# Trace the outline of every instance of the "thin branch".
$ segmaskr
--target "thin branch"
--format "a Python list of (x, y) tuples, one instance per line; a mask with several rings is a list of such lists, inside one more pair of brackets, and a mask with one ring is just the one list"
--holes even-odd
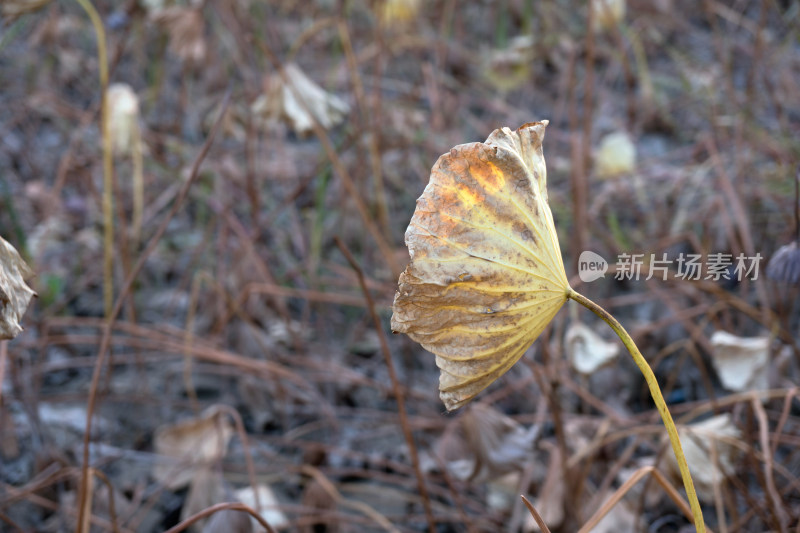
[(113, 325), (121, 310), (124, 301), (138, 275), (150, 255), (154, 252), (172, 219), (182, 206), (192, 186), (199, 174), (199, 169), (213, 142), (221, 125), (230, 101), (230, 90), (223, 97), (219, 114), (209, 135), (193, 163), (189, 177), (183, 185), (170, 211), (164, 219), (151, 239), (147, 247), (142, 253), (125, 281), (121, 290), (103, 328), (103, 334), (94, 367), (87, 405), (86, 423), (83, 439), (82, 470), (79, 492), (79, 511), (77, 531), (81, 532), (80, 526), (83, 522), (83, 511), (88, 494), (89, 472), (89, 448), (92, 425), (92, 420), (97, 401), (97, 392), (101, 373), (110, 348)]
[(212, 515), (218, 511), (229, 510), (245, 512), (255, 519), (258, 523), (264, 527), (268, 533), (277, 533), (275, 529), (258, 513), (250, 507), (240, 502), (228, 502), (217, 504), (207, 508), (186, 519), (180, 523), (166, 531), (165, 533), (177, 533), (186, 529), (200, 520)]
[(550, 533), (550, 531), (543, 519), (528, 499), (523, 495), (521, 495), (521, 498), (537, 524), (542, 533)]
[(417, 480), (418, 487), (427, 519), (430, 533), (435, 533), (437, 530), (429, 496), (420, 465), (416, 446), (409, 422), (405, 404), (405, 397), (402, 386), (399, 382), (383, 327), (375, 309), (374, 303), (364, 278), (363, 272), (353, 256), (341, 240), (336, 235), (334, 239), (340, 250), (356, 273), (366, 301), (369, 312), (379, 337), (381, 348), (389, 373), (397, 403), (400, 421), (409, 450), (411, 460)]

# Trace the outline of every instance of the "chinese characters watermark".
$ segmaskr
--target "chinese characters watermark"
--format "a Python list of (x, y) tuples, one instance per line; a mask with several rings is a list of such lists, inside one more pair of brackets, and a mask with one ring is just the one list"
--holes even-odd
[[(762, 257), (760, 252), (751, 257), (741, 253), (736, 256), (728, 253), (696, 254), (688, 254), (680, 253), (676, 258), (670, 259), (665, 251), (658, 257), (656, 253), (644, 254), (636, 254), (620, 253), (617, 258), (614, 279), (619, 280), (649, 280), (654, 278), (666, 281), (670, 276), (676, 279), (695, 280), (732, 280), (741, 281), (746, 278), (754, 280), (758, 278), (760, 264)], [(603, 277), (609, 268), (607, 260), (592, 251), (583, 251), (579, 257), (578, 266), (579, 277), (584, 282), (590, 282)]]

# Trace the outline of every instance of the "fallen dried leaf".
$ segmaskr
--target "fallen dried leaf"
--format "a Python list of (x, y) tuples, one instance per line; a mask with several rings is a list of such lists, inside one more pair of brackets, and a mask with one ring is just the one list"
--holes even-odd
[(312, 132), (315, 119), (326, 130), (342, 122), (349, 109), (349, 105), (338, 97), (327, 92), (315, 83), (293, 62), (283, 66), (286, 80), (277, 73), (266, 80), (264, 92), (252, 104), (251, 111), (257, 116), (267, 121), (282, 120), (289, 124), (298, 135), (307, 135)]
[(710, 339), (713, 349), (711, 353), (712, 362), (723, 386), (727, 389), (732, 391), (763, 390), (768, 388), (769, 337), (739, 337), (723, 331), (716, 331)]
[(609, 178), (633, 172), (635, 170), (636, 158), (636, 148), (627, 133), (621, 132), (616, 132), (604, 136), (601, 141), (595, 157), (595, 163), (597, 175), (604, 178)]
[(221, 459), (233, 434), (233, 427), (229, 418), (219, 406), (212, 406), (205, 410), (200, 417), (170, 425), (162, 426), (155, 431), (154, 448), (157, 454), (171, 458), (180, 462), (179, 466), (166, 466), (162, 464), (155, 465), (152, 473), (154, 478), (172, 490), (185, 486), (194, 478), (197, 469)]
[(486, 492), (486, 502), (487, 508), (493, 512), (504, 513), (512, 509), (519, 496), (522, 471), (518, 470), (506, 474), (492, 481), (487, 483)]
[(606, 341), (590, 328), (579, 322), (573, 322), (569, 327), (565, 335), (565, 349), (573, 369), (584, 375), (590, 375), (597, 370), (615, 359), (619, 353), (619, 343)]
[(475, 404), (447, 430), (440, 440), (436, 443), (434, 452), (447, 467), (451, 474), (460, 479), (481, 482), (494, 480), (512, 471), (521, 469), (521, 465), (534, 459), (534, 444), (540, 433), (537, 425), (527, 429), (516, 421), (493, 408), (482, 404)]
[[(741, 432), (732, 422), (730, 415), (726, 414), (715, 416), (701, 422), (678, 428), (679, 433), (686, 459), (691, 468), (692, 475), (697, 493), (701, 501), (714, 502), (714, 486), (735, 472), (734, 464), (736, 447), (728, 441), (741, 438)], [(681, 479), (676, 461), (673, 455), (665, 454), (666, 466), (676, 482)]]
[(404, 25), (414, 20), (419, 10), (421, 4), (421, 0), (386, 0), (380, 3), (380, 16), (381, 24), (385, 26), (391, 26)]
[(610, 427), (610, 423), (609, 419), (600, 419), (596, 417), (586, 416), (575, 416), (567, 418), (564, 422), (564, 428), (568, 449), (574, 456), (583, 454), (588, 450), (592, 449), (593, 444), (600, 442), (604, 436), (608, 433)]
[(626, 0), (592, 0), (592, 7), (594, 11), (593, 27), (594, 31), (609, 31), (625, 19), (626, 5)]
[(566, 301), (569, 288), (551, 212), (547, 201), (546, 170), (542, 149), (542, 141), (547, 121), (525, 124), (516, 131), (505, 128), (493, 132), (485, 142), (460, 145), (440, 157), (432, 169), (430, 182), (417, 202), (415, 213), (406, 232), (406, 242), (411, 255), (411, 263), (401, 275), (393, 307), (392, 330), (406, 334), (436, 355), (436, 363), (441, 370), (440, 395), (448, 410), (462, 406), (508, 370), (524, 353)]
[[(263, 485), (257, 485), (256, 489), (258, 496), (258, 501), (260, 508), (256, 505), (255, 493), (252, 487), (245, 487), (236, 491), (235, 496), (237, 500), (249, 506), (257, 511), (265, 521), (275, 528), (286, 527), (289, 523), (287, 517), (279, 508), (280, 504), (270, 487)], [(252, 529), (257, 532), (261, 527), (255, 519), (250, 517)]]
[(207, 49), (204, 35), (205, 29), (205, 23), (200, 7), (193, 7), (175, 6), (153, 11), (151, 16), (152, 20), (163, 27), (169, 35), (169, 50), (183, 61), (193, 65), (198, 65), (204, 61)]
[(14, 339), (23, 329), (19, 323), (27, 308), (29, 303), (35, 292), (25, 283), (24, 278), (34, 275), (32, 269), (26, 264), (17, 251), (12, 245), (0, 237), (0, 340), (7, 339)]
[(531, 73), (531, 67), (534, 57), (534, 38), (529, 35), (522, 35), (512, 39), (507, 48), (492, 50), (484, 56), (482, 74), (485, 79), (497, 89), (504, 92), (512, 91), (520, 87), (530, 79)]

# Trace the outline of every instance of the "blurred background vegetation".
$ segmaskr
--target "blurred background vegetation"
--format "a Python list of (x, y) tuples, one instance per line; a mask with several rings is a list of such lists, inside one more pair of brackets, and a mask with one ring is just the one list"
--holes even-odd
[[(421, 494), (398, 416), (397, 398), (379, 342), (387, 329), (397, 276), (409, 259), (402, 237), (435, 160), (457, 143), (482, 141), (496, 128), (549, 119), (545, 143), (550, 201), (572, 285), (579, 252), (592, 249), (612, 263), (606, 278), (580, 288), (625, 323), (654, 367), (680, 423), (713, 421), (693, 464), (712, 465), (704, 501), (708, 524), (717, 531), (792, 531), (800, 519), (798, 288), (788, 278), (766, 279), (766, 262), (796, 238), (795, 191), (800, 150), (800, 3), (795, 0), (643, 0), (586, 2), (573, 0), (370, 0), (96, 1), (104, 32), (108, 69), (107, 115), (112, 174), (104, 173), (100, 68), (96, 30), (78, 1), (3, 0), (0, 11), (0, 234), (18, 248), (37, 274), (30, 282), (38, 294), (17, 340), (0, 343), (0, 528), (46, 531), (75, 531), (79, 502), (90, 496), (92, 529), (159, 532), (218, 502), (241, 500), (248, 485), (264, 486), (259, 503), (281, 512), (266, 519), (286, 531), (532, 531), (535, 527), (517, 497), (528, 494), (554, 531), (578, 531), (611, 493), (645, 464), (668, 472), (657, 414), (633, 363), (623, 358), (586, 376), (575, 371), (564, 332), (578, 320), (595, 325), (582, 311), (563, 312), (517, 366), (460, 415), (443, 415), (433, 357), (404, 337), (389, 338), (427, 491)], [(621, 253), (762, 255), (758, 279), (615, 280), (614, 264)], [(640, 482), (595, 531), (684, 531), (689, 522), (656, 484)], [(715, 342), (716, 330), (758, 340), (761, 377), (731, 391), (714, 353), (731, 353), (750, 341)], [(111, 296), (122, 307), (111, 329), (109, 358), (98, 360), (108, 304), (104, 299), (104, 253), (113, 258)], [(86, 488), (82, 457), (89, 395), (97, 395), (88, 457), (109, 482)], [(356, 257), (383, 323), (376, 329), (357, 279), (335, 238)], [(111, 191), (113, 227), (103, 222), (103, 193)], [(167, 467), (190, 474), (179, 480), (157, 473)], [(209, 520), (195, 531), (231, 531)], [(176, 432), (200, 455), (186, 456)]]

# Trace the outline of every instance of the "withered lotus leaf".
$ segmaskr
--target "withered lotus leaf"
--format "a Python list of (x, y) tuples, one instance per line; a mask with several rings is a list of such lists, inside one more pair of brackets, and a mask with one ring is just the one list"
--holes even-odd
[(24, 279), (33, 275), (33, 271), (25, 262), (14, 247), (0, 236), (0, 340), (15, 338), (23, 329), (19, 322), (24, 314), (32, 297), (36, 294), (26, 283)]
[(565, 273), (546, 190), (546, 169), (541, 144), (548, 120), (525, 124), (515, 131), (505, 128), (494, 131), (485, 142), (459, 145), (440, 157), (432, 169), (430, 180), (419, 200), (405, 236), (412, 260), (399, 279), (399, 287), (393, 304), (392, 331), (405, 333), (435, 355), (440, 371), (440, 396), (448, 410), (460, 407), (502, 375), (519, 359), (552, 319), (566, 300), (570, 289)]

